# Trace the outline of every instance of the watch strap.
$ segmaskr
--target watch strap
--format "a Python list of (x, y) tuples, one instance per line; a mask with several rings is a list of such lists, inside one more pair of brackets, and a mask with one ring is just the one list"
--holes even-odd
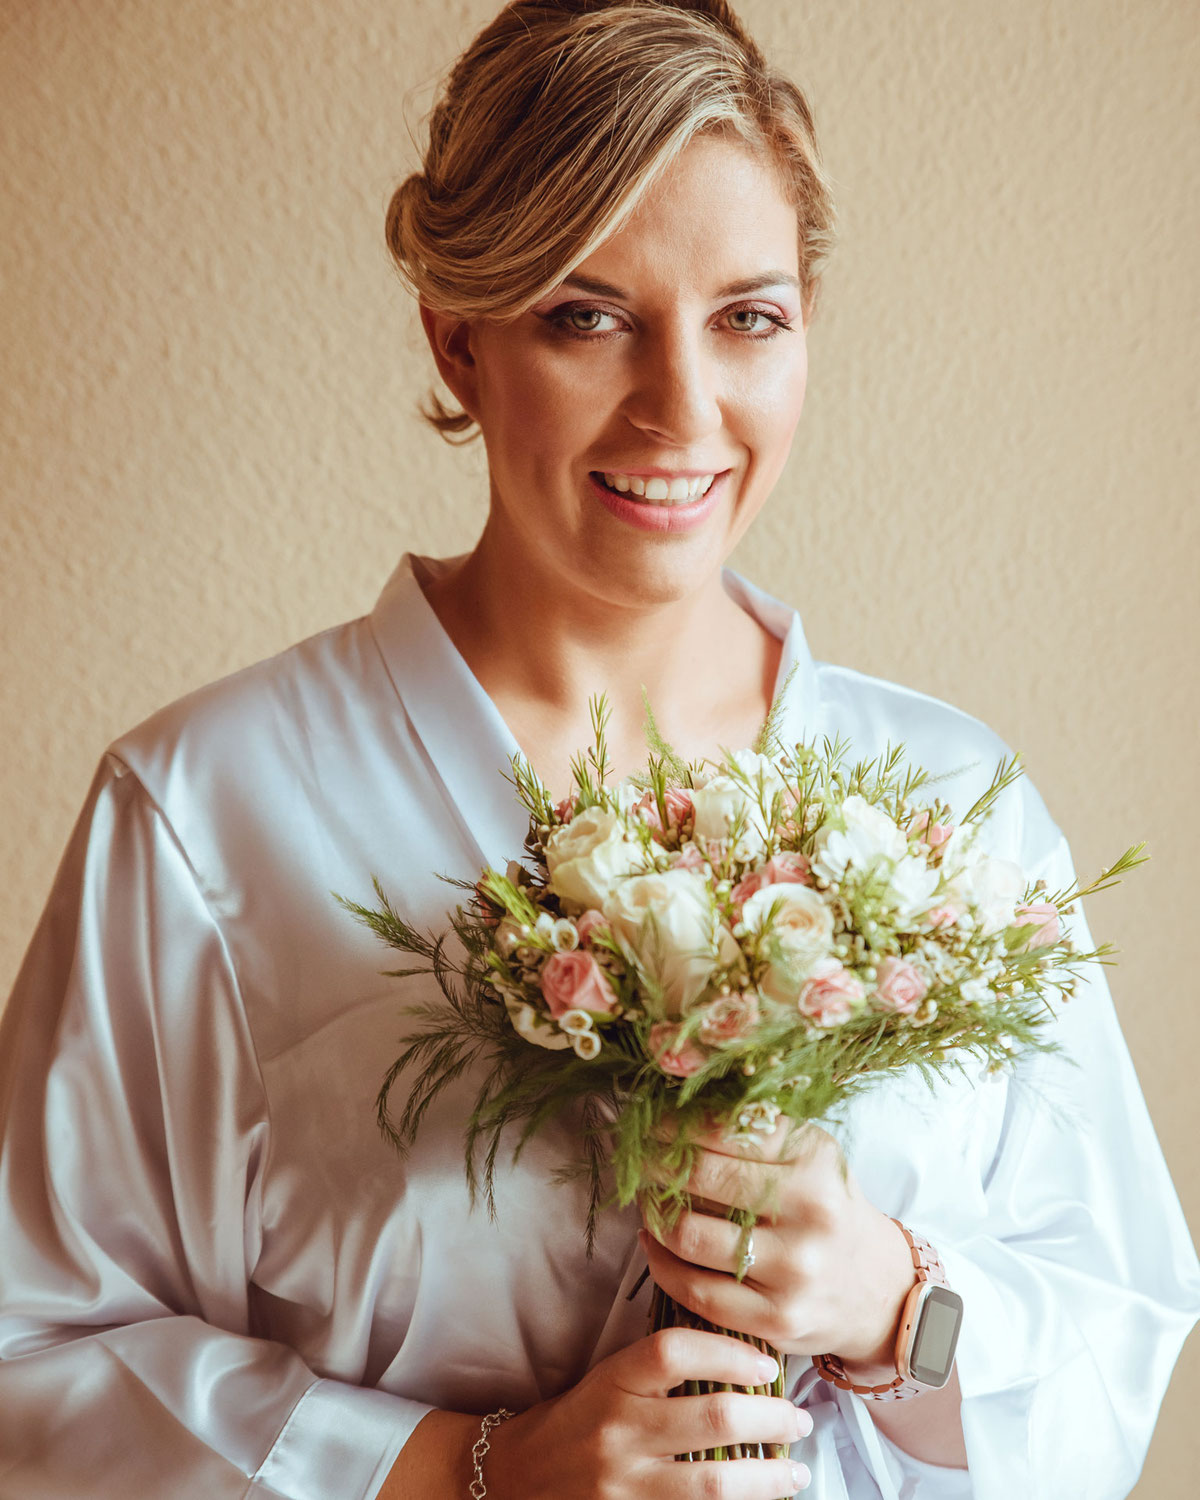
[[(864, 1400), (889, 1401), (908, 1399), (922, 1394), (927, 1387), (900, 1372), (898, 1351), (896, 1375), (888, 1382), (880, 1385), (866, 1386), (854, 1383), (847, 1374), (842, 1360), (835, 1354), (824, 1354), (813, 1357), (814, 1365), (822, 1377), (834, 1385), (858, 1395)], [(892, 1221), (904, 1235), (912, 1257), (915, 1287), (927, 1282), (948, 1286), (946, 1274), (938, 1253), (930, 1243), (893, 1216)]]

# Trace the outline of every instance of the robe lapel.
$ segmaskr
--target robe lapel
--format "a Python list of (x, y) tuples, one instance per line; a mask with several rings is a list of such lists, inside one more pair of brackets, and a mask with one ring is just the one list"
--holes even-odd
[[(429, 758), (430, 770), (444, 783), (447, 797), (479, 852), (480, 863), (501, 869), (522, 851), (529, 822), (510, 784), (502, 779), (520, 748), (505, 721), (445, 632), (423, 592), (420, 580), (444, 570), (448, 562), (406, 554), (388, 581), (370, 618), (370, 625), (402, 705)], [(780, 729), (785, 745), (821, 732), (816, 670), (798, 614), (727, 568), (721, 578), (730, 597), (785, 643), (775, 690), (777, 694), (792, 673)]]

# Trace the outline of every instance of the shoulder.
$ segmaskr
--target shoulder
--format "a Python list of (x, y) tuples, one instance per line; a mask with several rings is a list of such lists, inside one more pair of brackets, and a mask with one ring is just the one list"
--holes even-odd
[[(999, 766), (1014, 755), (1014, 748), (988, 724), (950, 703), (910, 687), (839, 665), (817, 662), (816, 677), (821, 706), (821, 732), (831, 738), (840, 737), (848, 744), (848, 756), (854, 760), (873, 758), (901, 745), (906, 762), (929, 773), (932, 794), (948, 802), (960, 817), (989, 786)], [(1000, 798), (988, 828), (988, 842), (1031, 871), (1052, 857), (1062, 844), (1062, 836), (1027, 770)]]
[(378, 713), (386, 700), (387, 679), (366, 616), (313, 635), (272, 656), (178, 698), (114, 740), (105, 757), (123, 772), (132, 772), (170, 821), (187, 821), (190, 810), (215, 798), (252, 805), (262, 787), (291, 778), (306, 781), (316, 775), (323, 748), (336, 738), (343, 744), (352, 734), (357, 721)]

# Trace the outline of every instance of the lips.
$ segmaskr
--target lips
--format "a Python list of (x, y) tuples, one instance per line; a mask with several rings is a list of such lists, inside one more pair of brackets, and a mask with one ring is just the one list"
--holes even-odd
[[(729, 471), (712, 476), (705, 490), (702, 485), (710, 476), (678, 476), (697, 482), (698, 492), (696, 498), (673, 501), (668, 498), (657, 500), (648, 495), (636, 496), (631, 490), (624, 493), (605, 483), (605, 475), (595, 472), (588, 474), (589, 486), (608, 511), (620, 520), (641, 530), (662, 533), (677, 533), (689, 531), (701, 525), (715, 510), (729, 478)], [(668, 495), (671, 480), (664, 476), (645, 476), (645, 483), (648, 488), (656, 480), (665, 481)], [(640, 476), (620, 476), (632, 479)]]
[(608, 489), (616, 493), (627, 494), (631, 499), (660, 504), (679, 505), (691, 503), (703, 497), (714, 482), (715, 474), (644, 475), (604, 471), (593, 476), (601, 480)]

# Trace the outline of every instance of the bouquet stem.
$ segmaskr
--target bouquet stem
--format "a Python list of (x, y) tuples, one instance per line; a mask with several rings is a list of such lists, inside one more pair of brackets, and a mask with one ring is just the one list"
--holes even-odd
[[(784, 1393), (784, 1360), (781, 1354), (765, 1340), (739, 1331), (718, 1327), (677, 1302), (655, 1284), (653, 1291), (650, 1314), (650, 1332), (672, 1327), (684, 1327), (718, 1333), (744, 1341), (776, 1360), (780, 1371), (774, 1382), (755, 1387), (743, 1387), (707, 1381), (690, 1381), (671, 1394), (700, 1395), (733, 1390), (754, 1394), (782, 1397)], [(777, 1444), (740, 1444), (677, 1456), (683, 1461), (721, 1460), (747, 1458), (779, 1458), (787, 1456), (787, 1447)]]

